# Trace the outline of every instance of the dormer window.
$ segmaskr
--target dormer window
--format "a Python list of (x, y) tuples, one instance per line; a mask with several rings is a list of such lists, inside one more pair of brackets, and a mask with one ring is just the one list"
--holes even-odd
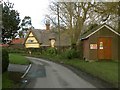
[(51, 47), (54, 47), (55, 45), (55, 39), (51, 39), (50, 42), (51, 40)]

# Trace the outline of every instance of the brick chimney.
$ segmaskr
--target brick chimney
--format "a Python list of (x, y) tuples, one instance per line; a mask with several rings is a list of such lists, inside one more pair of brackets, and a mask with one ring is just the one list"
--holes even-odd
[(46, 24), (46, 30), (50, 30), (50, 24)]
[(46, 30), (50, 30), (50, 21), (48, 20), (47, 19), (45, 24), (46, 26)]

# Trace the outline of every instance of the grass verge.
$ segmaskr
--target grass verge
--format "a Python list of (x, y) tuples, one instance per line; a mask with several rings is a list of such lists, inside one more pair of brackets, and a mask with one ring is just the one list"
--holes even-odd
[(86, 72), (90, 74), (103, 80), (111, 84), (116, 87), (118, 87), (118, 63), (116, 62), (111, 61), (107, 61), (93, 62), (88, 62), (82, 61), (75, 59), (73, 60), (69, 60), (71, 61), (67, 62), (68, 61), (64, 62), (65, 64), (70, 65), (76, 68)]
[(23, 74), (24, 73), (14, 72), (10, 72), (6, 71), (8, 72), (3, 73), (2, 78), (2, 88), (18, 88), (20, 84), (21, 77)]
[(30, 63), (30, 61), (26, 58), (24, 58), (26, 57), (21, 55), (21, 54), (10, 53), (9, 56), (9, 60), (11, 64), (18, 64), (25, 65)]
[(7, 72), (3, 73), (2, 78), (2, 88), (12, 88), (14, 86), (14, 82), (9, 78), (9, 74), (10, 73)]

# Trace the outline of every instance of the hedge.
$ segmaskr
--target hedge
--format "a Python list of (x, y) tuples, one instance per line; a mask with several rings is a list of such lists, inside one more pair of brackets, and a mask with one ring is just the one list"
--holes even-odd
[(9, 62), (9, 55), (7, 50), (6, 49), (2, 49), (2, 72), (6, 72), (8, 68)]

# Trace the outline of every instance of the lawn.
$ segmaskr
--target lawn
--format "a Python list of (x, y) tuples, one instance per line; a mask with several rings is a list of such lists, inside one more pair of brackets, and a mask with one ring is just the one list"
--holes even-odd
[(29, 64), (31, 62), (26, 58), (24, 58), (26, 57), (19, 54), (11, 53), (9, 55), (9, 60), (11, 64), (21, 64), (22, 65)]

